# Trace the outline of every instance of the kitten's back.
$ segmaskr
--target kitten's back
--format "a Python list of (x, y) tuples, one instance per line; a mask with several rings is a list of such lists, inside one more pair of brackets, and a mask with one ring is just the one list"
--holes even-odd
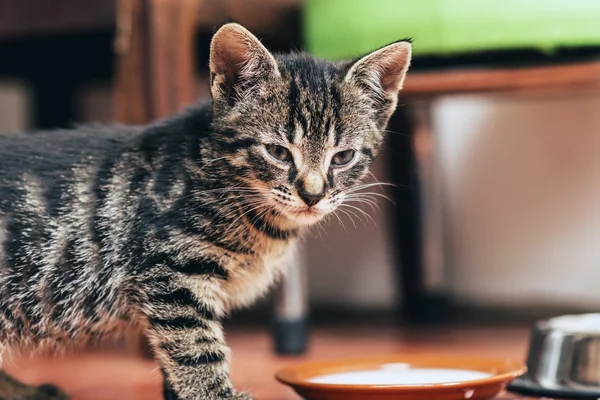
[(56, 188), (72, 177), (74, 168), (81, 167), (92, 167), (123, 150), (141, 129), (132, 127), (90, 125), (81, 127), (76, 129), (45, 131), (30, 133), (0, 133), (0, 211), (6, 208), (8, 203), (14, 200), (15, 190), (29, 180), (34, 180), (47, 189)]
[(0, 180), (10, 179), (25, 173), (31, 173), (42, 178), (55, 176), (75, 165), (87, 164), (95, 159), (109, 156), (123, 149), (136, 135), (141, 128), (131, 127), (90, 125), (80, 127), (76, 129), (44, 131), (29, 133), (0, 133)]

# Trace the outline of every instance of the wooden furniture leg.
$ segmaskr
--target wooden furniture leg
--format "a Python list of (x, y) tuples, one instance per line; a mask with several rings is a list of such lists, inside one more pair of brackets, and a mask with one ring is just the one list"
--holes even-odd
[(119, 0), (117, 10), (117, 37), (115, 43), (117, 59), (115, 86), (115, 113), (118, 121), (131, 124), (143, 124), (174, 113), (195, 100), (196, 77), (195, 72), (195, 48), (194, 43), (198, 10), (200, 0)]

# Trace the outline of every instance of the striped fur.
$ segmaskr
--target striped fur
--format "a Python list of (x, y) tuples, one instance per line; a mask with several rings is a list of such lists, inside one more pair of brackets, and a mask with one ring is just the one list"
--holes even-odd
[(5, 350), (59, 350), (68, 346), (83, 346), (104, 336), (121, 334), (128, 329), (145, 329), (166, 379), (165, 397), (183, 400), (249, 398), (233, 390), (229, 378), (228, 363), (230, 355), (219, 320), (232, 308), (248, 305), (264, 292), (286, 270), (298, 236), (309, 225), (332, 213), (367, 172), (383, 139), (384, 126), (394, 108), (411, 55), (408, 42), (395, 43), (355, 61), (335, 63), (318, 60), (305, 54), (271, 55), (256, 38), (239, 25), (229, 24), (217, 31), (211, 47), (211, 102), (197, 105), (177, 115), (146, 126), (84, 126), (72, 130), (0, 135), (0, 345)]

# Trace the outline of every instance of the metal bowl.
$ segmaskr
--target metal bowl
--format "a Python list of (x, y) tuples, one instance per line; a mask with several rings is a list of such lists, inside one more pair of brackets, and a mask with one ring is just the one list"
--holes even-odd
[(553, 318), (540, 322), (535, 325), (532, 333), (527, 361), (528, 370), (525, 377), (528, 381), (546, 389), (561, 390), (574, 390), (580, 392), (592, 392), (597, 393), (600, 389), (600, 313), (593, 314), (569, 315)]

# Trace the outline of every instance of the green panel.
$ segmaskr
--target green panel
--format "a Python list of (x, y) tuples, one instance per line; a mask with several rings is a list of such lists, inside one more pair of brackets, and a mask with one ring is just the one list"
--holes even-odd
[(600, 45), (600, 0), (304, 0), (304, 33), (308, 50), (321, 57), (337, 59), (358, 56), (393, 41), (406, 37), (415, 38), (414, 55), (453, 54), (482, 51), (532, 48), (548, 51), (560, 46)]

